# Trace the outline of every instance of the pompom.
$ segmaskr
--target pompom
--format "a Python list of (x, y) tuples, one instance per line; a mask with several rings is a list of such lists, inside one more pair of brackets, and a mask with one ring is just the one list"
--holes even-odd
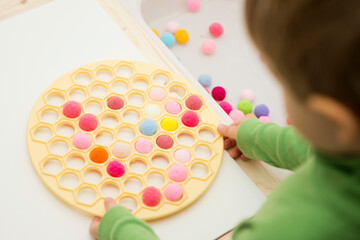
[(63, 112), (64, 116), (68, 117), (69, 118), (75, 118), (79, 116), (80, 116), (81, 112), (81, 107), (79, 103), (75, 101), (69, 101), (65, 103), (63, 107)]
[(90, 147), (92, 143), (92, 141), (91, 136), (86, 133), (82, 132), (79, 132), (75, 134), (73, 138), (73, 144), (76, 148), (81, 149), (86, 149)]
[(245, 115), (251, 113), (252, 111), (252, 105), (250, 101), (248, 100), (241, 100), (238, 104), (237, 109), (238, 107), (238, 110), (242, 111)]
[(181, 107), (179, 103), (175, 101), (172, 100), (168, 101), (165, 105), (165, 109), (168, 113), (173, 114), (177, 114), (181, 112)]
[(207, 74), (201, 74), (198, 79), (199, 83), (204, 87), (209, 87), (211, 85), (212, 81), (211, 76)]
[(208, 55), (212, 54), (215, 50), (216, 48), (216, 44), (214, 40), (212, 39), (208, 39), (204, 40), (201, 46), (202, 51), (203, 53)]
[(170, 201), (176, 202), (177, 201), (181, 199), (183, 195), (183, 190), (181, 186), (177, 183), (171, 183), (165, 188), (164, 193), (165, 197)]
[(107, 105), (110, 109), (117, 110), (121, 109), (124, 105), (124, 103), (123, 99), (117, 96), (113, 96), (109, 98), (107, 102)]
[(192, 110), (198, 110), (202, 107), (203, 103), (201, 99), (199, 99), (201, 98), (195, 95), (193, 95), (189, 96), (186, 100), (185, 103), (188, 108)]
[(110, 176), (118, 178), (119, 177), (123, 176), (125, 173), (125, 168), (123, 164), (117, 161), (112, 161), (108, 164), (107, 169), (107, 171)]
[(224, 88), (220, 86), (216, 86), (218, 87), (213, 88), (212, 93), (213, 98), (217, 101), (221, 101), (225, 99), (226, 95), (226, 92)]
[(249, 89), (244, 89), (240, 94), (240, 99), (243, 100), (247, 100), (251, 102), (253, 102), (255, 99), (255, 94), (253, 90)]
[(82, 115), (79, 120), (79, 126), (82, 130), (87, 131), (92, 131), (96, 129), (98, 124), (98, 122), (96, 116), (90, 113), (89, 113)]
[(191, 12), (195, 12), (199, 10), (200, 6), (201, 5), (200, 0), (188, 0), (187, 3), (188, 8)]
[(108, 152), (105, 148), (101, 147), (95, 147), (95, 148), (91, 150), (90, 154), (90, 158), (94, 163), (98, 163), (100, 164), (106, 162), (108, 158)]
[(209, 27), (209, 31), (212, 36), (216, 37), (220, 37), (223, 33), (223, 28), (221, 24), (216, 22), (214, 23), (212, 23)]
[(170, 149), (173, 145), (174, 141), (173, 140), (170, 136), (165, 135), (161, 135), (156, 139), (156, 143), (160, 148), (165, 149)]
[(168, 170), (168, 175), (170, 179), (177, 182), (181, 182), (186, 180), (187, 176), (187, 171), (186, 167), (182, 165), (177, 163), (170, 167), (169, 172)]
[(171, 132), (175, 131), (178, 127), (178, 123), (175, 119), (168, 117), (164, 117), (166, 118), (162, 119), (160, 124), (163, 130), (164, 129), (166, 131)]
[(173, 156), (174, 156), (175, 161), (183, 163), (185, 163), (189, 161), (190, 161), (191, 156), (189, 152), (185, 149), (181, 148), (182, 149), (179, 149), (175, 151)]
[(189, 35), (187, 31), (184, 29), (180, 29), (175, 32), (175, 38), (178, 43), (183, 44), (187, 43), (189, 39)]
[(145, 205), (150, 207), (154, 207), (158, 205), (161, 201), (161, 195), (160, 191), (156, 188), (152, 186), (150, 186), (146, 188), (145, 189), (142, 196), (142, 200)]
[(234, 121), (237, 121), (245, 118), (245, 116), (243, 112), (239, 110), (235, 109), (233, 110), (229, 113), (230, 118)]
[(224, 111), (228, 114), (231, 112), (232, 108), (231, 104), (225, 101), (220, 102), (219, 104)]
[(152, 29), (152, 30), (155, 34), (156, 35), (159, 37), (159, 34), (157, 30), (156, 29)]
[(145, 107), (144, 112), (148, 117), (155, 118), (159, 117), (161, 114), (161, 110), (158, 106), (154, 104), (150, 104)]
[(259, 119), (261, 122), (268, 123), (272, 122), (272, 120), (267, 116), (260, 116)]
[(154, 87), (150, 90), (149, 94), (148, 94), (150, 99), (157, 102), (160, 102), (165, 99), (165, 93), (164, 89), (163, 89), (159, 87)]
[(172, 34), (176, 34), (174, 33), (180, 28), (180, 24), (178, 22), (174, 21), (169, 21), (166, 25), (165, 29), (167, 33), (168, 32)]
[(169, 47), (173, 46), (175, 42), (175, 38), (171, 33), (167, 32), (166, 32), (162, 34), (160, 39), (161, 39), (164, 44), (168, 47)]
[(112, 152), (115, 157), (121, 158), (125, 158), (129, 156), (130, 156), (131, 152), (130, 146), (128, 144), (121, 142), (116, 142), (112, 148)]
[(156, 133), (158, 128), (156, 122), (153, 120), (149, 119), (145, 119), (140, 125), (139, 128), (141, 133), (147, 136), (151, 136), (155, 134)]
[(182, 123), (186, 126), (189, 127), (196, 127), (199, 123), (199, 119), (198, 115), (194, 112), (190, 110), (189, 110), (185, 112), (185, 113), (181, 118)]
[(265, 104), (261, 104), (257, 106), (256, 106), (254, 110), (254, 112), (255, 116), (259, 118), (259, 117), (264, 116), (268, 116), (269, 114), (269, 109)]
[(151, 143), (151, 142), (146, 139), (139, 139), (135, 144), (135, 150), (140, 153), (143, 154), (147, 154), (151, 152), (153, 148), (152, 144)]

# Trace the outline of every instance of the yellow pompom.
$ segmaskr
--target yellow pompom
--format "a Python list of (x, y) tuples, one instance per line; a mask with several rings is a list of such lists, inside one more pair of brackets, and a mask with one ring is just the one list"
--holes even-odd
[(167, 117), (163, 119), (160, 124), (162, 128), (166, 131), (171, 132), (175, 131), (178, 127), (178, 122), (173, 118)]
[(189, 40), (189, 36), (186, 30), (182, 29), (180, 29), (175, 32), (175, 38), (177, 42), (181, 44), (185, 44)]
[(152, 30), (159, 38), (159, 34), (157, 30), (156, 29), (152, 29)]

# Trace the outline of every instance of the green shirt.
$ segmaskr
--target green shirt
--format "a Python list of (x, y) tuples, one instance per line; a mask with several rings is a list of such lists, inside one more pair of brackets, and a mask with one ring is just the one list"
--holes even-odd
[[(327, 156), (313, 150), (308, 143), (301, 138), (292, 127), (281, 127), (271, 123), (263, 123), (255, 119), (248, 119), (240, 125), (237, 135), (237, 143), (243, 154), (249, 158), (261, 160), (277, 167), (293, 170), (294, 173), (278, 185), (255, 216), (241, 223), (234, 230), (233, 239), (259, 240), (274, 239), (278, 240), (309, 239), (360, 239), (360, 157), (345, 157)], [(99, 240), (132, 239), (158, 239), (149, 226), (134, 217), (124, 207), (116, 207), (109, 210), (100, 222), (99, 235)]]

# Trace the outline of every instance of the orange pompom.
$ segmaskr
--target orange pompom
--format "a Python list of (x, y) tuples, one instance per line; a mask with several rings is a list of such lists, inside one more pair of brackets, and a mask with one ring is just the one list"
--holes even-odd
[(108, 157), (108, 152), (105, 148), (101, 147), (97, 147), (93, 149), (92, 149), (90, 153), (90, 159), (95, 163), (103, 163), (107, 161)]

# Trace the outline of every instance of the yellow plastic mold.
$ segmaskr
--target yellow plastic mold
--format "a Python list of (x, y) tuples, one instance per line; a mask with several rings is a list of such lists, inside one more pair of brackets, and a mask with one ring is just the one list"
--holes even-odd
[[(203, 194), (213, 181), (221, 165), (223, 149), (223, 139), (216, 130), (219, 120), (214, 110), (197, 89), (182, 77), (151, 64), (133, 61), (110, 60), (89, 64), (68, 72), (53, 82), (49, 87), (38, 99), (33, 108), (28, 121), (27, 140), (29, 154), (34, 167), (41, 178), (50, 190), (66, 203), (93, 215), (102, 216), (105, 212), (102, 200), (107, 196), (112, 196), (120, 205), (124, 204), (132, 209), (133, 214), (142, 219), (147, 220), (157, 219), (176, 213), (193, 203)], [(68, 101), (73, 99), (79, 102), (82, 108), (82, 113), (94, 113), (98, 119), (98, 128), (90, 133), (92, 140), (92, 146), (85, 150), (76, 149), (72, 144), (72, 139), (75, 133), (81, 131), (78, 125), (79, 118), (71, 119), (65, 117), (62, 113), (62, 107)], [(182, 198), (176, 202), (171, 202), (164, 197), (164, 190), (166, 186), (173, 182), (167, 174), (170, 167), (176, 163), (172, 156), (178, 148), (183, 148), (190, 152), (191, 160), (183, 164), (189, 173), (185, 181), (179, 183), (184, 191)], [(185, 127), (181, 121), (181, 117), (187, 109), (185, 101), (189, 95), (197, 95), (203, 100), (203, 107), (196, 112), (200, 119), (199, 125), (194, 128)], [(143, 136), (139, 130), (139, 123), (148, 117), (142, 112), (147, 105), (154, 105), (160, 108), (160, 116), (152, 118), (157, 122), (158, 130), (154, 136)], [(151, 185), (149, 178), (154, 176), (162, 179), (162, 183), (157, 187), (162, 195), (161, 202), (155, 207), (148, 207), (142, 201), (142, 194), (145, 188)], [(93, 163), (89, 157), (91, 149), (102, 144), (97, 137), (107, 137), (104, 148), (108, 150), (109, 156), (108, 160), (101, 164)], [(132, 153), (128, 158), (118, 159), (111, 153), (111, 147), (118, 141), (129, 144)], [(111, 160), (117, 160), (125, 166), (126, 172), (122, 177), (118, 178), (111, 177), (107, 172), (106, 167)], [(153, 144), (153, 150), (147, 154), (142, 154), (135, 152), (134, 144), (140, 138), (148, 139)], [(170, 117), (176, 119), (179, 127), (174, 132), (167, 132), (161, 128), (160, 121), (165, 117)], [(174, 140), (173, 148), (166, 150), (157, 147), (156, 138), (164, 133)], [(148, 96), (148, 92), (153, 87), (161, 87), (166, 93), (166, 99), (161, 102), (152, 101)], [(106, 107), (107, 99), (112, 96), (119, 96), (124, 100), (125, 106), (119, 110), (113, 110)], [(165, 111), (165, 103), (170, 100), (178, 102), (181, 107), (181, 112), (175, 115), (170, 114)], [(132, 170), (131, 165), (136, 160), (144, 162), (145, 168), (143, 172), (136, 172)], [(139, 185), (136, 191), (127, 189), (130, 181)], [(137, 119), (126, 120), (129, 112), (135, 113)], [(131, 132), (132, 137), (123, 137), (123, 131)], [(167, 164), (160, 164), (156, 162), (161, 157)], [(182, 141), (183, 136), (189, 138), (187, 142)], [(209, 152), (200, 152), (205, 149)]]

